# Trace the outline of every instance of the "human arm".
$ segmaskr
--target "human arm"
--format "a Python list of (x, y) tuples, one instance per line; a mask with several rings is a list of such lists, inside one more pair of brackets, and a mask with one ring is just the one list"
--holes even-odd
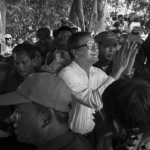
[(114, 80), (113, 78), (106, 75), (102, 70), (98, 69), (98, 71), (94, 73), (94, 77), (93, 79), (95, 83), (92, 82), (91, 84), (97, 84), (95, 88), (93, 89), (89, 86), (89, 82), (85, 82), (89, 79), (88, 78), (84, 80), (82, 77), (82, 76), (75, 74), (77, 73), (73, 71), (68, 69), (69, 68), (65, 68), (59, 73), (59, 77), (63, 79), (68, 86), (69, 86), (76, 101), (88, 107), (95, 109), (101, 109), (102, 107), (101, 97), (103, 92), (109, 84), (111, 84)]

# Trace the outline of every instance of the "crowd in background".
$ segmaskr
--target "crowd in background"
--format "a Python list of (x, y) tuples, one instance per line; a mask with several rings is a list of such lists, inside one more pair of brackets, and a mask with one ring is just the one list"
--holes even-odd
[[(78, 27), (70, 25), (70, 22), (62, 20), (61, 26), (57, 29), (53, 30), (52, 35), (50, 29), (46, 27), (39, 28), (31, 39), (27, 40), (20, 39), (18, 42), (14, 43), (13, 38), (10, 34), (5, 34), (5, 51), (1, 51), (0, 60), (0, 95), (4, 95), (16, 91), (33, 102), (44, 107), (48, 106), (54, 108), (51, 103), (56, 103), (53, 101), (48, 103), (45, 97), (51, 96), (53, 100), (60, 99), (71, 99), (66, 89), (65, 83), (77, 100), (73, 100), (69, 117), (69, 128), (66, 119), (67, 108), (60, 106), (59, 102), (55, 104), (58, 108), (54, 111), (48, 112), (39, 106), (36, 106), (39, 111), (43, 113), (44, 126), (41, 132), (36, 130), (33, 136), (31, 131), (34, 127), (30, 129), (24, 128), (22, 132), (26, 139), (22, 140), (24, 144), (18, 142), (14, 133), (14, 129), (8, 120), (16, 108), (12, 106), (0, 106), (0, 145), (3, 145), (6, 149), (12, 147), (16, 149), (35, 149), (34, 145), (41, 149), (59, 149), (59, 140), (44, 146), (46, 140), (52, 141), (58, 137), (68, 133), (66, 140), (70, 142), (66, 144), (68, 146), (62, 145), (66, 142), (61, 138), (61, 142), (62, 149), (66, 150), (73, 149), (95, 149), (99, 150), (103, 149), (108, 150), (115, 149), (150, 149), (149, 135), (150, 121), (149, 117), (150, 113), (150, 88), (149, 84), (150, 78), (150, 21), (143, 18), (133, 17), (128, 17), (121, 15), (110, 17), (106, 22), (106, 31), (100, 33), (95, 36), (87, 31), (81, 31)], [(51, 115), (55, 116), (53, 125), (48, 128), (48, 125), (51, 120)], [(25, 106), (24, 112), (26, 108), (31, 113), (33, 108), (30, 106)], [(17, 120), (20, 114), (16, 113), (13, 119)], [(31, 95), (26, 91), (31, 89)], [(36, 98), (44, 101), (36, 100), (31, 100)], [(5, 100), (1, 96), (0, 101)], [(29, 136), (25, 129), (29, 130)], [(52, 92), (46, 91), (50, 88)], [(17, 102), (11, 104), (19, 104), (18, 100)], [(50, 131), (51, 136), (46, 133)], [(27, 123), (32, 120), (26, 120)], [(32, 73), (33, 77), (29, 78)], [(62, 84), (60, 79), (64, 81)], [(66, 100), (62, 105), (66, 104)], [(35, 137), (37, 132), (37, 140)], [(73, 132), (74, 136), (70, 133)], [(50, 74), (50, 77), (46, 76)], [(41, 86), (41, 92), (39, 86)]]

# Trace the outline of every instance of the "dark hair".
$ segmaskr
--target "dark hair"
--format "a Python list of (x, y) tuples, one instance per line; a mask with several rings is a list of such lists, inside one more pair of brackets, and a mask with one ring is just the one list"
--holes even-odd
[(72, 28), (71, 28), (67, 26), (61, 26), (61, 27), (57, 29), (57, 37), (61, 31), (70, 31), (72, 35), (73, 33)]
[(149, 84), (145, 81), (139, 78), (133, 78), (129, 79), (121, 79), (116, 81), (107, 87), (103, 94), (102, 93), (103, 109), (107, 119), (110, 120), (115, 120), (122, 125), (123, 128), (128, 129), (137, 128), (144, 129), (148, 127), (150, 127), (150, 84)]
[(116, 21), (113, 26), (117, 28), (120, 26), (120, 22), (118, 21)]
[(29, 56), (32, 60), (33, 59), (36, 57), (36, 50), (34, 46), (35, 45), (33, 45), (29, 43), (25, 42), (26, 43), (18, 44), (13, 50), (13, 54), (16, 53), (22, 52), (26, 52)]
[(85, 37), (90, 36), (92, 35), (88, 32), (78, 32), (74, 34), (69, 38), (69, 39), (67, 43), (67, 48), (70, 50), (75, 48), (79, 45), (77, 45), (80, 40)]
[(122, 34), (121, 30), (117, 29), (115, 29), (111, 31), (115, 33), (115, 34), (119, 33)]
[(14, 73), (14, 69), (13, 65), (6, 63), (0, 63), (0, 71), (6, 72), (5, 73), (5, 79), (8, 79), (6, 78), (10, 76)]
[(45, 27), (41, 27), (43, 28), (39, 28), (36, 33), (36, 37), (39, 38), (45, 38), (49, 39), (50, 37), (50, 32), (49, 28)]
[(134, 22), (140, 22), (140, 18), (138, 17), (134, 17)]
[(71, 52), (72, 49), (77, 49), (75, 48), (79, 45), (77, 45), (82, 38), (89, 36), (90, 36), (92, 35), (88, 32), (76, 32), (78, 33), (74, 33), (69, 39), (67, 43), (67, 48), (69, 53), (71, 57), (71, 58), (75, 58), (74, 57)]
[(53, 30), (53, 37), (56, 39), (58, 36), (58, 31), (57, 30)]
[(119, 16), (118, 14), (118, 19), (124, 17), (124, 16), (120, 14)]

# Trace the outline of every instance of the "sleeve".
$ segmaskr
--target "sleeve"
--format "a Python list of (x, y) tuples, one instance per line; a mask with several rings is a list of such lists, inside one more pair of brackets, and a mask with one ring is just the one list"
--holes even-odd
[(68, 70), (64, 70), (64, 69), (59, 73), (59, 77), (63, 79), (68, 86), (69, 86), (72, 91), (73, 96), (76, 101), (86, 106), (94, 109), (99, 110), (103, 107), (101, 99), (102, 94), (108, 85), (112, 83), (114, 80), (113, 78), (106, 75), (105, 73), (101, 74), (100, 78), (104, 81), (102, 83), (97, 89), (93, 90), (88, 87), (88, 85), (85, 85), (79, 76), (76, 76), (74, 72)]

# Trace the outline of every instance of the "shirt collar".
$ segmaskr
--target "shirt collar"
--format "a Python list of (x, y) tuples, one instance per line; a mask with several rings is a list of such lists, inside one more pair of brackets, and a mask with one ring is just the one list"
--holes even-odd
[[(88, 74), (74, 61), (73, 60), (72, 64), (76, 69), (86, 75)], [(89, 73), (90, 74), (91, 74), (92, 68), (94, 66), (91, 66)]]

